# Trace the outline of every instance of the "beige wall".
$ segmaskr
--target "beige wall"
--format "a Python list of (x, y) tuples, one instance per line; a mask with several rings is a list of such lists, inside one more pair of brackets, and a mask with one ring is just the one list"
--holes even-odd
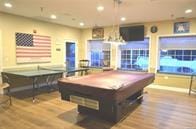
[[(158, 49), (159, 45), (158, 40), (159, 36), (173, 36), (176, 34), (173, 34), (173, 25), (175, 21), (164, 21), (162, 22), (158, 22), (146, 23), (145, 26), (145, 35), (149, 37), (150, 39), (150, 48), (149, 72), (156, 73), (156, 71), (158, 63)], [(190, 77), (184, 76), (175, 75), (159, 74), (157, 72), (156, 77), (155, 84), (165, 85), (175, 87), (184, 88), (188, 88), (189, 86), (190, 81)], [(82, 31), (82, 36), (81, 41), (83, 44), (82, 43), (82, 47), (85, 51), (87, 40), (92, 39), (92, 30), (90, 29), (86, 29)], [(190, 21), (190, 33), (187, 35), (194, 34), (196, 35), (196, 18), (193, 19), (190, 19), (185, 21)], [(116, 56), (115, 58), (116, 49), (114, 45), (112, 48), (112, 57), (111, 64), (113, 68), (116, 62)], [(154, 34), (150, 32), (150, 27), (154, 25), (156, 25), (158, 28), (158, 32)], [(105, 36), (107, 36), (109, 31), (112, 29), (110, 28), (105, 28)], [(86, 57), (86, 53), (87, 52), (83, 51), (85, 53), (81, 54), (85, 57)]]
[(1, 31), (0, 29), (0, 72), (2, 68), (2, 57), (1, 59), (2, 53), (2, 38), (1, 34), (2, 36)]
[[(87, 57), (86, 53), (87, 47), (87, 40), (92, 39), (92, 29), (86, 29), (82, 30), (75, 28), (68, 27), (60, 25), (49, 23), (18, 16), (11, 15), (0, 12), (0, 33), (0, 45), (3, 51), (3, 57), (0, 50), (0, 65), (2, 60), (2, 68), (20, 67), (36, 65), (38, 64), (16, 64), (15, 47), (15, 32), (33, 33), (33, 30), (36, 29), (37, 30), (37, 34), (42, 35), (46, 35), (51, 36), (52, 44), (52, 55), (51, 64), (59, 64), (64, 63), (64, 42), (67, 40), (73, 40), (78, 42), (77, 47), (78, 45), (78, 59), (83, 59)], [(163, 22), (154, 22), (145, 24), (145, 32), (146, 36), (150, 37), (150, 57), (149, 72), (156, 72), (156, 69), (158, 61), (158, 36), (168, 35), (167, 36), (173, 35), (173, 25), (174, 21), (165, 21)], [(156, 78), (155, 83), (174, 87), (188, 88), (189, 84), (189, 77), (183, 76), (172, 75), (162, 74), (156, 74)], [(115, 68), (116, 62), (116, 47), (112, 45), (112, 53), (111, 66)], [(194, 19), (190, 19), (191, 26), (189, 34), (196, 34), (196, 18)], [(150, 31), (150, 27), (153, 25), (158, 26), (158, 32), (153, 35)], [(105, 31), (105, 36), (107, 36), (111, 29), (111, 27), (107, 27), (104, 31)], [(60, 48), (62, 51), (56, 51), (56, 48)], [(1, 46), (2, 42), (2, 48)]]
[[(38, 64), (17, 64), (16, 62), (15, 49), (15, 32), (32, 33), (33, 33), (34, 28), (36, 30), (38, 35), (42, 35), (51, 36), (52, 50), (52, 56), (51, 63), (47, 63), (50, 64), (59, 64), (64, 63), (64, 52), (65, 40), (71, 40), (78, 42), (78, 46), (80, 46), (81, 31), (80, 29), (68, 27), (64, 26), (41, 21), (35, 20), (28, 18), (2, 13), (0, 13), (0, 29), (2, 32), (2, 42), (3, 58), (1, 54), (1, 56), (3, 59), (3, 68), (18, 67), (37, 65)], [(56, 48), (61, 48), (61, 51), (56, 51)]]
[[(2, 41), (1, 38), (2, 40), (1, 33), (1, 29), (0, 31), (0, 73), (2, 70)], [(1, 77), (1, 73), (0, 75), (0, 85), (2, 81)], [(1, 91), (0, 93), (1, 95)]]

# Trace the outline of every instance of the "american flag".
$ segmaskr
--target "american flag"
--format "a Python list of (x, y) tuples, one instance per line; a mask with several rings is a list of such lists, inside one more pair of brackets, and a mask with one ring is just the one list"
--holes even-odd
[(51, 40), (49, 36), (45, 36), (29, 34), (21, 33), (17, 33), (15, 34), (16, 38), (16, 55), (17, 61), (18, 63), (29, 62), (46, 62), (50, 61), (51, 55)]

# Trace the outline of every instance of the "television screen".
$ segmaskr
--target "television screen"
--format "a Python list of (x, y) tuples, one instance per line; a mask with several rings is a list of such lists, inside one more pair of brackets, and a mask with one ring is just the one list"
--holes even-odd
[(144, 39), (144, 25), (139, 25), (141, 26), (134, 26), (124, 27), (120, 27), (120, 34), (125, 41), (143, 41)]

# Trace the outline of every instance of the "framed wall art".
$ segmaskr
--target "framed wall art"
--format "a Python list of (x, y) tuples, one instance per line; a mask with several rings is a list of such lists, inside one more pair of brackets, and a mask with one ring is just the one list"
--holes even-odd
[(188, 22), (177, 22), (175, 23), (174, 24), (174, 33), (189, 33), (190, 29), (190, 23)]
[(95, 39), (103, 39), (104, 37), (104, 28), (93, 28), (92, 31), (92, 38)]

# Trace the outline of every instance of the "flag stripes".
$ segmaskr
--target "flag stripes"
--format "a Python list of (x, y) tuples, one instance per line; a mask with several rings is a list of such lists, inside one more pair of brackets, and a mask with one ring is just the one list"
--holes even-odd
[(50, 61), (51, 55), (51, 38), (48, 36), (35, 35), (31, 34), (20, 33), (16, 33), (16, 55), (17, 61), (18, 63), (27, 62), (35, 62), (39, 61), (42, 62)]

